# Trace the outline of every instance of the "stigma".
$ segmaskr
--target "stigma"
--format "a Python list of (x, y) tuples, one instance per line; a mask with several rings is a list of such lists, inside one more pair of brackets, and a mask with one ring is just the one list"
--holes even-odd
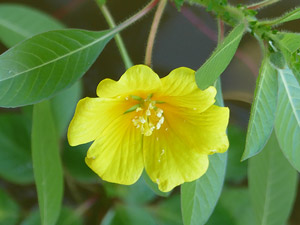
[(132, 122), (134, 126), (135, 127), (140, 130), (142, 135), (149, 136), (156, 130), (159, 130), (162, 126), (164, 122), (165, 118), (164, 117), (164, 112), (162, 108), (157, 107), (157, 102), (152, 100), (151, 100), (152, 95), (149, 95), (151, 96), (146, 99), (139, 98), (138, 100), (136, 96), (134, 96), (134, 99), (139, 101), (139, 104), (137, 104), (136, 107), (131, 108), (136, 110), (131, 110), (131, 112), (135, 114), (134, 115)]

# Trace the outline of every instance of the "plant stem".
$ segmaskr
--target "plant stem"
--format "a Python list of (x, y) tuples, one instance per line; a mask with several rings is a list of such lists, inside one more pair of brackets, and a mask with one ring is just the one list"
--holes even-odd
[[(120, 53), (126, 68), (129, 68), (134, 65), (133, 64), (128, 53), (124, 43), (119, 33), (115, 35), (115, 40)], [(116, 25), (113, 18), (110, 13), (108, 9), (105, 5), (100, 5), (99, 3), (99, 7), (110, 28), (112, 29), (117, 26)]]
[(224, 37), (224, 22), (220, 19), (222, 18), (218, 18), (217, 20), (218, 28), (218, 45), (223, 41)]
[(152, 51), (153, 51), (154, 42), (157, 31), (161, 18), (167, 2), (167, 0), (160, 0), (158, 7), (155, 13), (153, 21), (149, 35), (146, 49), (145, 60), (145, 64), (149, 66), (151, 66)]
[(141, 18), (145, 15), (155, 7), (159, 1), (160, 0), (153, 0), (142, 9), (131, 17), (120, 24), (114, 28), (110, 34), (115, 34), (126, 28)]
[(255, 3), (253, 4), (248, 6), (247, 8), (250, 9), (255, 10), (260, 9), (267, 6), (275, 3), (281, 1), (279, 0), (266, 0), (261, 2)]

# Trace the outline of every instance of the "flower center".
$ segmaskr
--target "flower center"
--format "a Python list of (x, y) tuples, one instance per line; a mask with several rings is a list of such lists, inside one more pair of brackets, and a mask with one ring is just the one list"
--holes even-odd
[(151, 95), (146, 99), (145, 99), (135, 96), (129, 96), (138, 101), (140, 103), (132, 107), (130, 111), (135, 111), (135, 115), (133, 119), (132, 120), (133, 125), (138, 129), (140, 129), (141, 133), (146, 136), (150, 136), (153, 132), (155, 130), (159, 130), (164, 122), (164, 113), (162, 109), (156, 106), (161, 102), (151, 100)]

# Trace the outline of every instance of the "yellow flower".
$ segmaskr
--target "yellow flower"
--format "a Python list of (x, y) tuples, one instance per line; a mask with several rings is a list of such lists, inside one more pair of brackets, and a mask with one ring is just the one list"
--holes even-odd
[(214, 106), (216, 91), (215, 87), (210, 87), (203, 91), (198, 88), (195, 82), (195, 72), (191, 69), (182, 67), (174, 70), (167, 76), (162, 79), (148, 67), (143, 65), (136, 65), (127, 70), (118, 82), (107, 78), (100, 82), (97, 88), (97, 98), (85, 98), (79, 101), (74, 117), (70, 124), (68, 132), (68, 139), (71, 146), (94, 141), (87, 153), (86, 164), (104, 180), (111, 182), (128, 185), (135, 183), (141, 175), (144, 168), (153, 182), (157, 183), (160, 190), (166, 192), (183, 183), (195, 180), (202, 176), (208, 168), (208, 155), (215, 153), (221, 153), (227, 150), (229, 144), (225, 131), (228, 124), (229, 114), (229, 108)]

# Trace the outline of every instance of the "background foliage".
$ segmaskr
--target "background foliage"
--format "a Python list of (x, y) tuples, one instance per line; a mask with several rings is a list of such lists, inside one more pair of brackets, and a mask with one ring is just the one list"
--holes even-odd
[[(82, 96), (93, 95), (97, 83), (108, 74), (122, 74), (131, 61), (120, 41), (119, 31), (124, 30), (125, 41), (132, 59), (136, 64), (141, 63), (144, 52), (139, 52), (138, 44), (144, 47), (152, 18), (152, 14), (135, 25), (137, 31), (127, 27), (144, 15), (138, 13), (116, 26), (105, 10), (118, 8), (121, 13), (111, 13), (118, 20), (124, 20), (142, 5), (138, 0), (137, 7), (127, 12), (129, 5), (121, 1), (90, 0), (86, 9), (83, 1), (71, 1), (50, 16), (44, 12), (48, 10), (43, 1), (18, 4), (3, 1), (0, 5), (0, 39), (1, 43), (0, 68), (0, 144), (0, 225), (27, 224), (60, 225), (83, 224), (120, 225), (124, 224), (194, 225), (203, 224), (245, 225), (262, 224), (266, 225), (299, 224), (300, 220), (296, 213), (300, 206), (298, 186), (300, 166), (300, 34), (288, 25), (300, 19), (300, 10), (292, 0), (282, 1), (289, 11), (274, 15), (270, 5), (272, 15), (261, 9), (278, 1), (268, 0), (260, 2), (215, 0), (197, 0), (151, 1), (146, 13), (157, 4), (167, 3), (163, 19), (157, 34), (152, 63), (164, 75), (177, 66), (187, 66), (196, 70), (196, 83), (202, 89), (214, 84), (218, 90), (217, 105), (224, 105), (221, 89), (221, 73), (225, 103), (231, 107), (231, 124), (228, 129), (230, 147), (227, 153), (210, 156), (210, 166), (208, 172), (198, 180), (184, 184), (170, 193), (161, 193), (145, 173), (135, 185), (124, 186), (103, 182), (85, 165), (84, 160), (89, 144), (71, 148), (66, 141), (66, 130), (78, 101)], [(244, 91), (252, 85), (243, 79), (244, 70), (252, 72), (257, 77), (253, 100), (251, 91)], [(91, 16), (88, 25), (81, 25), (85, 18), (80, 12), (86, 10), (92, 14), (91, 8), (98, 14), (101, 10), (104, 17)], [(198, 36), (201, 32), (212, 40), (207, 46)], [(251, 60), (251, 48), (260, 49), (260, 56)], [(228, 66), (236, 63), (237, 58), (245, 65), (242, 69)], [(256, 42), (247, 51), (240, 51), (244, 44)], [(73, 25), (68, 15), (72, 11), (77, 19)], [(121, 53), (121, 58), (112, 40), (115, 36)], [(201, 57), (197, 55), (210, 45), (208, 52)], [(184, 30), (191, 24), (198, 28), (192, 31)], [(255, 65), (254, 60), (261, 65), (259, 71)], [(104, 23), (105, 19), (109, 25), (109, 30)], [(109, 60), (111, 66), (104, 67)], [(249, 124), (247, 115), (250, 111)], [(236, 75), (228, 76), (229, 72)], [(184, 22), (179, 18), (184, 17)]]

